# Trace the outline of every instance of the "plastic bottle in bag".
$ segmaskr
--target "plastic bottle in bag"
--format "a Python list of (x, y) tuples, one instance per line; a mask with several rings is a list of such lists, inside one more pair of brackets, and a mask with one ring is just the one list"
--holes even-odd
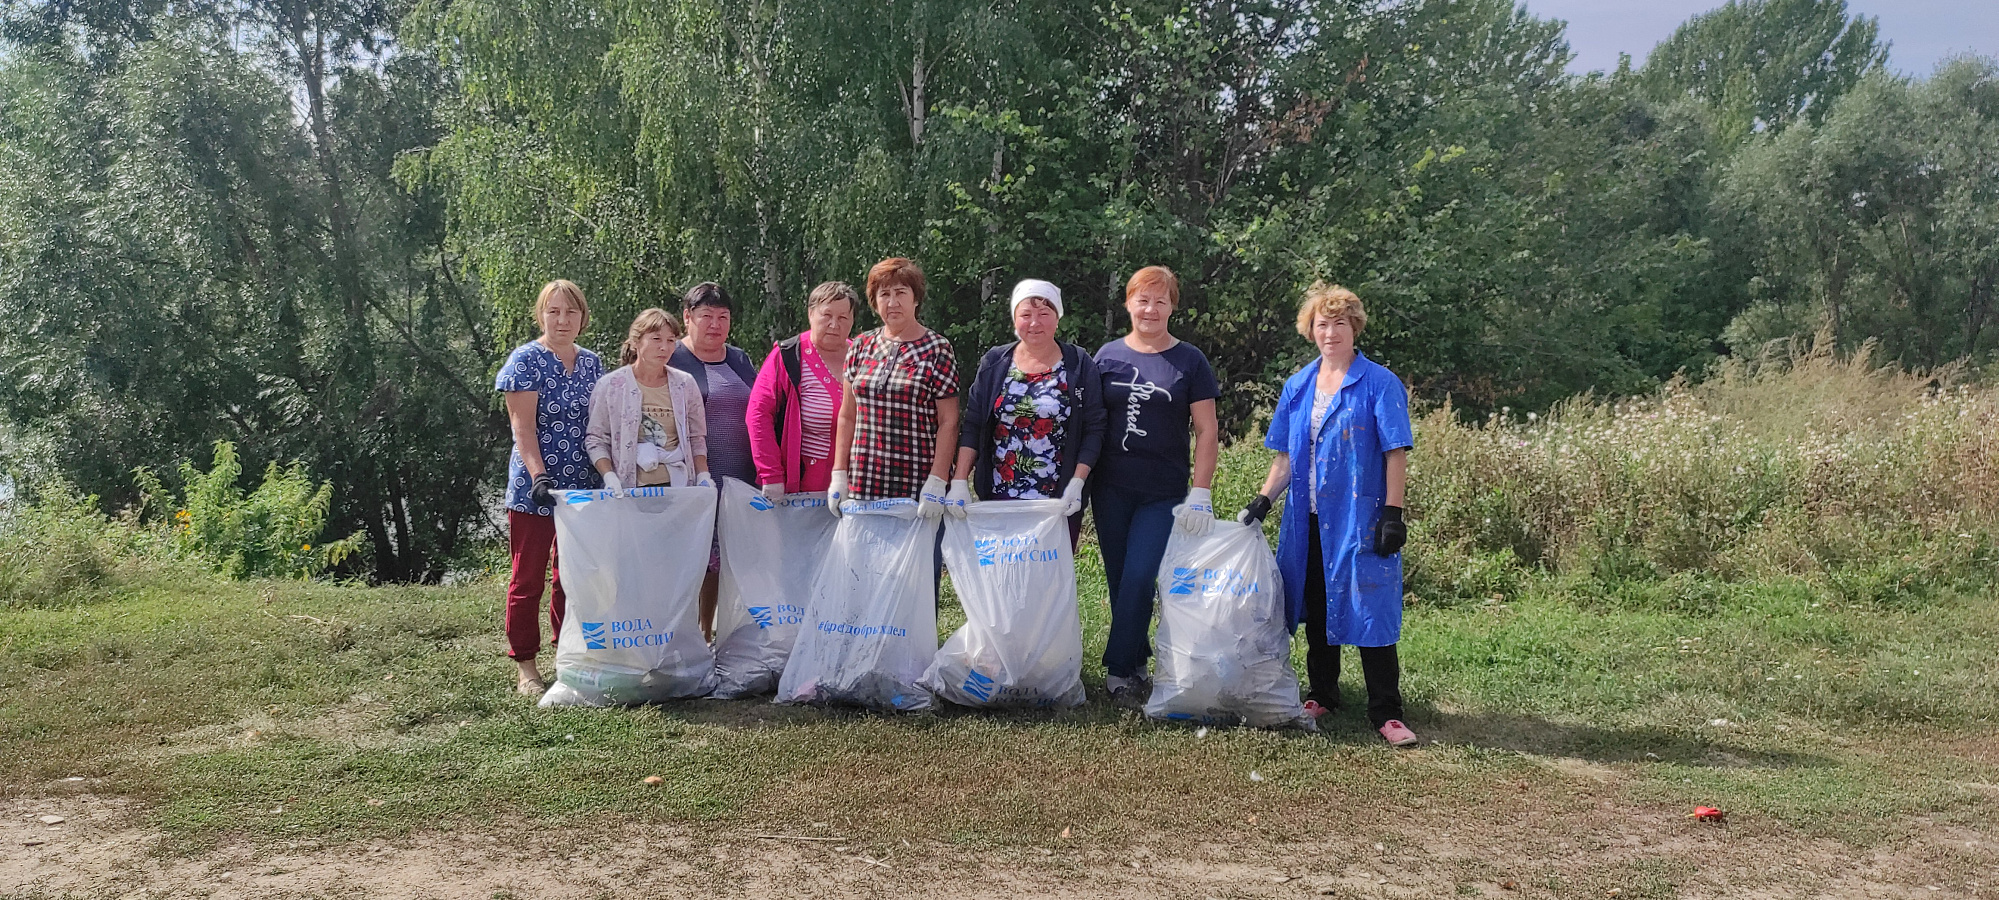
[(825, 493), (793, 493), (774, 503), (759, 490), (733, 478), (723, 478), (717, 524), (722, 552), (714, 640), (717, 681), (714, 698), (731, 699), (772, 692), (781, 676), (796, 640), (817, 574), (830, 548), (838, 520), (825, 509)]
[(1286, 624), (1286, 604), (1276, 560), (1260, 527), (1218, 522), (1210, 534), (1198, 538), (1175, 531), (1170, 538), (1161, 563), (1158, 587), (1160, 603), (1154, 686), (1145, 710), (1148, 716), (1160, 719), (1269, 727), (1293, 725), (1316, 731), (1315, 723), (1303, 711), (1297, 676), (1290, 663), (1291, 636)]
[(922, 711), (932, 708), (932, 694), (918, 683), (937, 651), (934, 568), (935, 521), (918, 516), (914, 500), (861, 501), (845, 503), (825, 559), (818, 572), (799, 634), (778, 685), (775, 702), (854, 705), (885, 711)]
[(967, 620), (943, 645), (922, 679), (925, 686), (950, 703), (974, 707), (1074, 707), (1085, 701), (1080, 675), (1082, 648), (1073, 556), (1061, 500), (987, 502), (970, 506), (965, 517), (946, 521), (943, 554)]
[(556, 683), (540, 698), (541, 707), (633, 705), (704, 696), (714, 687), (714, 659), (698, 623), (698, 592), (707, 570), (717, 494), (710, 488), (647, 487), (630, 491), (627, 498), (617, 498), (607, 491), (562, 491), (554, 511), (561, 574), (567, 603), (556, 655)]

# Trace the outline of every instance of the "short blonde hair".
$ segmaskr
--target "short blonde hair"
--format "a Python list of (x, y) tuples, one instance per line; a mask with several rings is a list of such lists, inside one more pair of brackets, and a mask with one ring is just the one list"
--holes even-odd
[(628, 366), (632, 365), (637, 361), (639, 343), (648, 334), (663, 329), (671, 330), (676, 341), (684, 337), (685, 333), (680, 324), (671, 314), (660, 308), (647, 308), (637, 315), (628, 330), (628, 334), (621, 351), (621, 365)]
[(578, 332), (588, 329), (589, 321), (589, 308), (582, 291), (578, 285), (568, 279), (556, 279), (546, 283), (540, 291), (533, 310), (535, 321), (539, 326), (547, 310), (550, 302), (558, 295), (566, 295), (582, 314), (583, 320)]
[(1368, 319), (1360, 298), (1350, 290), (1338, 285), (1330, 285), (1322, 281), (1316, 281), (1306, 292), (1297, 314), (1296, 328), (1298, 332), (1309, 340), (1312, 336), (1312, 328), (1315, 317), (1323, 316), (1329, 319), (1343, 317), (1347, 319), (1356, 338), (1364, 331)]
[(1180, 301), (1180, 286), (1177, 277), (1169, 267), (1158, 265), (1140, 268), (1128, 280), (1125, 291), (1126, 302), (1142, 289), (1149, 287), (1163, 287), (1167, 293), (1170, 305), (1177, 311)]

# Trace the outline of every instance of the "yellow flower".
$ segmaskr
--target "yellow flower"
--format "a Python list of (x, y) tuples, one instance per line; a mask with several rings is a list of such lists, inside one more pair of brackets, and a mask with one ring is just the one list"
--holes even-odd
[(310, 544), (304, 544), (301, 549), (304, 551), (310, 551), (312, 548)]

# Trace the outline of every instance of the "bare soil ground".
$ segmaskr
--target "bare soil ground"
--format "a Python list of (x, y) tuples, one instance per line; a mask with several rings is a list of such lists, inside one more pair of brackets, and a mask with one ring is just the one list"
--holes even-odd
[(1339, 810), (1326, 810), (1322, 834), (1270, 844), (1158, 833), (1112, 849), (1054, 835), (1042, 845), (989, 850), (954, 842), (873, 842), (822, 823), (765, 830), (731, 824), (707, 833), (687, 826), (631, 826), (612, 836), (588, 837), (509, 824), (345, 842), (226, 839), (200, 848), (180, 845), (148, 826), (136, 802), (91, 794), (87, 785), (52, 785), (46, 796), (0, 801), (0, 895), (12, 898), (353, 897), (606, 898), (711, 896), (937, 898), (1672, 897), (1695, 898), (1904, 898), (1999, 897), (1999, 842), (1992, 830), (1914, 822), (1906, 838), (1866, 853), (1762, 823), (1695, 824), (1673, 811), (1601, 803), (1542, 814), (1464, 818), (1449, 810), (1416, 808), (1350, 825)]

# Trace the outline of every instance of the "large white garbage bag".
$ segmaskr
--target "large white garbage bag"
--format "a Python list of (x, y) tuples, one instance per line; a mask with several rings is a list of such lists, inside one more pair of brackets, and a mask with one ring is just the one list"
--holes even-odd
[(1298, 679), (1290, 663), (1291, 637), (1286, 625), (1286, 602), (1275, 558), (1260, 527), (1217, 522), (1209, 535), (1195, 538), (1176, 531), (1170, 538), (1163, 557), (1158, 584), (1161, 606), (1157, 631), (1155, 681), (1145, 713), (1153, 718), (1270, 727), (1293, 725), (1315, 729), (1302, 708)]
[(721, 549), (721, 567), (715, 624), (716, 686), (712, 696), (724, 700), (772, 692), (784, 669), (798, 634), (816, 575), (827, 554), (838, 520), (827, 511), (825, 493), (791, 493), (775, 504), (755, 488), (732, 478), (724, 478), (717, 520)]
[(802, 627), (778, 685), (775, 701), (782, 703), (853, 704), (886, 711), (919, 711), (931, 708), (931, 694), (917, 683), (937, 652), (933, 554), (937, 522), (917, 516), (915, 501), (899, 499), (845, 504), (824, 563), (816, 577)]
[(541, 707), (631, 705), (703, 696), (714, 688), (714, 659), (698, 625), (698, 594), (710, 552), (716, 500), (713, 488), (650, 487), (631, 490), (628, 499), (615, 498), (607, 491), (558, 491), (554, 511), (560, 572), (568, 602), (557, 648), (557, 682), (541, 698)]
[(969, 506), (964, 520), (946, 519), (943, 554), (967, 620), (945, 643), (923, 676), (922, 685), (953, 704), (978, 707), (1073, 707), (1086, 700), (1081, 678), (1082, 646), (1073, 554), (1061, 500), (984, 502)]

